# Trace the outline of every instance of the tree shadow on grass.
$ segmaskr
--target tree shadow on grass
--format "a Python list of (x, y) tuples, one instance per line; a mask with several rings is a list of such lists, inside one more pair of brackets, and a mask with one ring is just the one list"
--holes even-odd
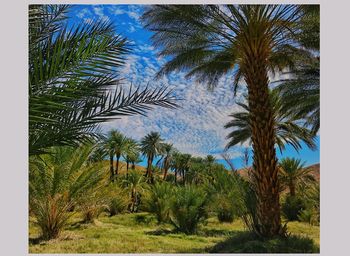
[[(232, 231), (217, 229), (199, 229), (198, 231), (189, 235), (196, 235), (204, 237), (223, 237), (221, 236), (229, 237), (237, 233), (237, 231)], [(159, 236), (171, 234), (186, 234), (176, 229), (172, 229), (158, 228), (158, 229), (151, 231), (144, 232), (146, 233), (144, 234), (150, 235), (154, 235)]]
[(253, 234), (249, 232), (240, 231), (236, 231), (236, 234), (229, 238), (223, 241), (218, 243), (211, 248), (207, 248), (207, 252), (212, 253), (319, 253), (319, 247), (315, 245), (312, 239), (304, 237), (296, 236), (289, 236), (285, 238), (262, 239)]

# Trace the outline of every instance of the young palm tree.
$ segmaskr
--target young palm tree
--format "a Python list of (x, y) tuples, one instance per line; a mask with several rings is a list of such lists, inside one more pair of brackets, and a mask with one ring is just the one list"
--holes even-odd
[(297, 184), (301, 182), (307, 180), (305, 179), (313, 180), (313, 178), (310, 174), (311, 169), (305, 169), (305, 163), (301, 163), (301, 159), (289, 158), (285, 158), (281, 160), (279, 164), (280, 168), (280, 176), (281, 181), (287, 185), (289, 189), (290, 196), (295, 196), (296, 192), (296, 188)]
[(141, 140), (141, 146), (140, 148), (143, 155), (147, 157), (147, 164), (146, 177), (150, 177), (152, 183), (153, 178), (152, 173), (152, 164), (155, 157), (160, 154), (163, 150), (163, 139), (161, 139), (160, 134), (157, 132), (152, 132), (147, 135)]
[[(285, 106), (278, 89), (270, 90), (270, 100), (273, 110), (275, 122), (276, 139), (276, 143), (282, 153), (285, 148), (285, 143), (293, 146), (295, 150), (299, 151), (302, 147), (299, 141), (303, 141), (310, 149), (315, 150), (316, 148), (315, 140), (315, 135), (311, 133), (308, 128), (301, 125), (301, 121), (298, 116), (291, 114), (290, 111), (286, 111)], [(251, 137), (252, 135), (249, 123), (249, 107), (243, 103), (238, 103), (245, 111), (234, 113), (230, 115), (233, 119), (225, 125), (225, 128), (235, 128), (227, 137), (231, 141), (227, 144), (226, 148), (232, 147), (238, 144), (242, 144), (248, 140), (251, 145)]]
[(50, 154), (39, 156), (31, 156), (29, 168), (29, 202), (31, 213), (36, 217), (36, 224), (41, 228), (43, 239), (51, 239), (57, 237), (71, 215), (70, 209), (78, 205), (82, 197), (88, 197), (98, 188), (97, 184), (102, 180), (104, 172), (101, 163), (91, 163), (89, 159), (94, 149), (94, 145), (82, 145), (77, 148), (59, 147), (50, 148)]
[(129, 206), (130, 211), (133, 212), (137, 211), (137, 208), (139, 204), (140, 193), (144, 190), (146, 186), (144, 176), (139, 173), (139, 172), (135, 170), (131, 170), (127, 178), (122, 181), (122, 184), (126, 186), (126, 190), (129, 191), (131, 199)]
[[(136, 161), (139, 156), (139, 150), (137, 142), (133, 139), (129, 138), (126, 138), (126, 142), (125, 151), (123, 154), (123, 158), (125, 159), (126, 163), (126, 171), (128, 177), (129, 164)], [(133, 169), (135, 168), (134, 166)]]
[(198, 81), (208, 83), (209, 87), (215, 86), (223, 75), (235, 72), (235, 76), (232, 82), (236, 88), (242, 77), (248, 87), (248, 94), (249, 116), (254, 156), (253, 166), (256, 183), (255, 191), (258, 200), (257, 207), (259, 224), (256, 232), (265, 236), (272, 236), (284, 233), (281, 225), (277, 171), (277, 161), (275, 149), (275, 129), (273, 110), (270, 102), (268, 89), (269, 81), (268, 71), (281, 70), (289, 64), (292, 46), (294, 42), (290, 34), (297, 29), (295, 25), (302, 13), (299, 7), (294, 5), (162, 5), (150, 6), (142, 17), (145, 27), (156, 33), (152, 36), (153, 43), (161, 49), (160, 56), (173, 57), (160, 69), (158, 76), (175, 71), (189, 70), (187, 77), (196, 76)]
[(70, 26), (67, 21), (70, 5), (29, 5), (29, 12), (29, 91), (29, 155), (36, 155), (46, 152), (49, 147), (65, 145), (76, 146), (81, 142), (97, 136), (96, 128), (98, 124), (124, 115), (143, 114), (153, 106), (174, 107), (174, 99), (167, 89), (148, 90), (149, 88), (124, 91), (119, 85), (114, 92), (110, 90), (110, 86), (120, 84), (118, 68), (124, 64), (125, 55), (130, 51), (127, 40), (116, 33), (113, 23), (99, 20)]

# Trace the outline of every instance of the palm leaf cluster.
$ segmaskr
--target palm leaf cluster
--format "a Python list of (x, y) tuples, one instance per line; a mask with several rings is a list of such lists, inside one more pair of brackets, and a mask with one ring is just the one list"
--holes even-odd
[[(295, 115), (295, 110), (291, 111), (287, 111), (286, 108), (290, 110), (290, 106), (285, 107), (286, 103), (282, 98), (279, 89), (274, 89), (270, 91), (270, 100), (273, 110), (275, 118), (276, 144), (279, 148), (281, 152), (285, 149), (285, 145), (288, 144), (298, 151), (302, 148), (301, 142), (303, 142), (310, 148), (314, 150), (316, 149), (315, 139), (315, 135), (311, 133), (309, 129), (303, 125), (300, 115)], [(227, 149), (234, 146), (248, 142), (250, 145), (252, 136), (249, 121), (249, 106), (244, 103), (237, 103), (244, 111), (231, 114), (230, 117), (233, 119), (224, 126), (226, 129), (234, 129), (226, 138), (230, 140), (226, 147)]]
[(83, 145), (77, 148), (59, 147), (50, 148), (49, 154), (40, 157), (34, 156), (30, 157), (29, 176), (29, 200), (30, 210), (42, 231), (43, 238), (48, 239), (57, 237), (62, 228), (66, 223), (71, 214), (70, 210), (79, 205), (80, 201), (98, 189), (98, 184), (103, 178), (104, 174), (103, 169), (101, 164), (92, 164), (88, 161), (95, 145)]
[(96, 136), (95, 130), (98, 123), (114, 119), (125, 115), (144, 114), (154, 106), (175, 107), (174, 99), (169, 91), (165, 88), (151, 90), (147, 88), (143, 89), (138, 88), (126, 90), (121, 89), (118, 68), (124, 64), (126, 55), (130, 50), (126, 38), (116, 34), (114, 25), (110, 22), (99, 20), (88, 23), (73, 25), (69, 25), (67, 13), (70, 7), (66, 5), (30, 5), (29, 10), (29, 151), (31, 155), (43, 153), (51, 146), (70, 145), (76, 145), (85, 140)]

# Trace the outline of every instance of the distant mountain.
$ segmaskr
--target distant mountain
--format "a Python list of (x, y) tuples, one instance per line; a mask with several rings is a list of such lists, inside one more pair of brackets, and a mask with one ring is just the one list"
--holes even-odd
[[(311, 169), (310, 174), (314, 177), (316, 181), (320, 181), (320, 163), (318, 163), (306, 167), (305, 169)], [(246, 177), (248, 176), (248, 172), (246, 172), (252, 168), (250, 167), (246, 168), (245, 168), (237, 170), (238, 174), (242, 176), (242, 177)]]

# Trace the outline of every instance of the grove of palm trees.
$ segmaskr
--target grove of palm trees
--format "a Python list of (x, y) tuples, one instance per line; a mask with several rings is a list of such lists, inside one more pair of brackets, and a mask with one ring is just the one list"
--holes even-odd
[(320, 200), (319, 167), (320, 94), (319, 5), (237, 5), (84, 5), (30, 5), (28, 10), (29, 44), (29, 252), (34, 253), (318, 253), (320, 245)]

